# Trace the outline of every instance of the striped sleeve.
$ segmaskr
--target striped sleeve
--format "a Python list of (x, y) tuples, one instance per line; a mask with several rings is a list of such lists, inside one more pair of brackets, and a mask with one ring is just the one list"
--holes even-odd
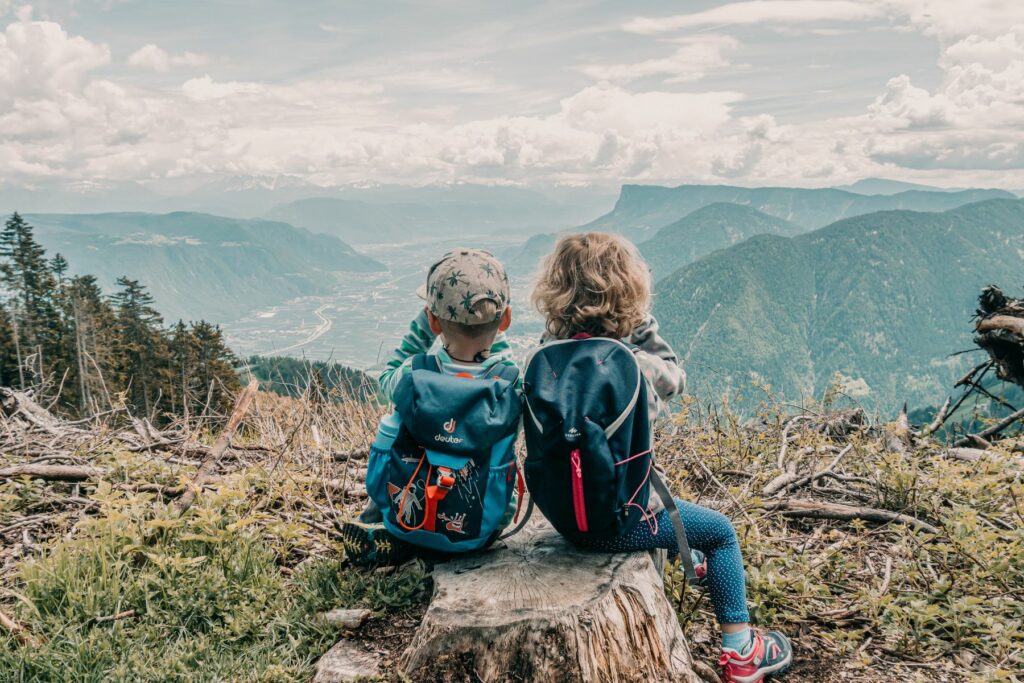
[(410, 369), (412, 356), (429, 352), (436, 337), (430, 329), (425, 309), (421, 309), (416, 318), (410, 323), (409, 330), (393, 352), (378, 380), (382, 391), (389, 401), (393, 401), (393, 392), (402, 378)]

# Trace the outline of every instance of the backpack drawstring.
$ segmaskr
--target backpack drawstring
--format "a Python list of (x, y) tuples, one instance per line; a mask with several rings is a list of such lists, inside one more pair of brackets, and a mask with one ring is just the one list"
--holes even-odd
[[(650, 506), (646, 509), (634, 502), (636, 498), (649, 481), (654, 462), (651, 458), (646, 474), (642, 481), (625, 506), (627, 510), (631, 507), (636, 507), (641, 510), (642, 520), (647, 523), (652, 536), (656, 536), (658, 532), (658, 526), (657, 517), (650, 511)], [(649, 449), (646, 451), (639, 453), (617, 463), (616, 466), (638, 457), (648, 454), (652, 451)]]

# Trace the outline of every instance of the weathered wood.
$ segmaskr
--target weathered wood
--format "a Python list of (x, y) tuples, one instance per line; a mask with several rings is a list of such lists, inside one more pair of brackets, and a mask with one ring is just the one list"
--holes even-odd
[(693, 670), (690, 654), (673, 609), (664, 594), (660, 569), (650, 553), (614, 554), (587, 552), (571, 546), (537, 515), (522, 532), (485, 553), (456, 559), (434, 567), (434, 595), (418, 630), (400, 660), (400, 668), (415, 680), (456, 661), (467, 664), (481, 682), (525, 680), (541, 682), (603, 681), (700, 681)]
[(986, 332), (996, 330), (1003, 330), (1024, 337), (1024, 318), (1013, 317), (1004, 315), (997, 315), (992, 317), (980, 320), (975, 327), (978, 332)]
[(39, 642), (26, 628), (0, 610), (0, 625), (12, 633), (17, 641), (22, 644), (31, 647), (39, 647)]
[(75, 482), (101, 478), (107, 474), (105, 470), (88, 466), (58, 465), (30, 464), (19, 464), (0, 469), (0, 479), (11, 479), (25, 477), (41, 479), (45, 480)]

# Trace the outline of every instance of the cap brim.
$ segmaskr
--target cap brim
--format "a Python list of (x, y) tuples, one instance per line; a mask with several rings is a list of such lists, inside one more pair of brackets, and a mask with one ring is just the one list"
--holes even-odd
[(425, 283), (416, 289), (416, 295), (421, 299), (425, 301), (427, 300), (427, 287)]

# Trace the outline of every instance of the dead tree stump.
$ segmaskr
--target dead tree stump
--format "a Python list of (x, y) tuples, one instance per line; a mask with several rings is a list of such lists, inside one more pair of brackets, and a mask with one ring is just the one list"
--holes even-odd
[(440, 672), (460, 662), (486, 683), (501, 681), (575, 682), (668, 681), (698, 682), (674, 609), (664, 595), (661, 571), (651, 553), (605, 554), (584, 551), (569, 545), (538, 514), (522, 532), (482, 554), (460, 558), (435, 566), (433, 596), (420, 627), (398, 665), (414, 679), (434, 671)]

